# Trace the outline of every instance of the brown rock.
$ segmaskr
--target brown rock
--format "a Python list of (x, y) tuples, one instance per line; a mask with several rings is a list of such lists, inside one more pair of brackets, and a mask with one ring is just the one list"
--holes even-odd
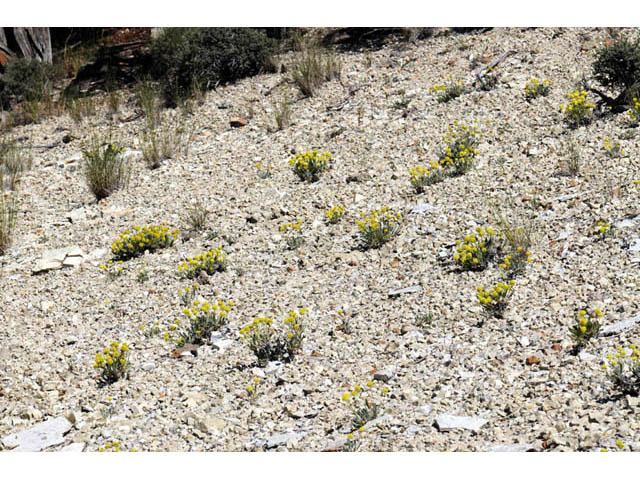
[(237, 117), (230, 120), (230, 126), (234, 128), (245, 127), (248, 123), (248, 122), (245, 118), (241, 117)]
[(540, 359), (537, 357), (533, 355), (529, 357), (526, 360), (527, 365), (539, 364), (540, 363)]

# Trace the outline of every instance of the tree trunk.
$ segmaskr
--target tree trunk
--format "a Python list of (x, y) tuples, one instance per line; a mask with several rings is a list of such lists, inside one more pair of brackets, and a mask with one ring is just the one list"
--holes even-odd
[(33, 58), (48, 63), (52, 63), (52, 53), (50, 32), (49, 27), (0, 27), (0, 63), (3, 67), (9, 59), (20, 55), (26, 57)]

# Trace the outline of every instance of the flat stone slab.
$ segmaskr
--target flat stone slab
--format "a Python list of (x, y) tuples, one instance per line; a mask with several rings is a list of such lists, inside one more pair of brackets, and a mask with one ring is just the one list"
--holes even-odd
[(61, 452), (73, 452), (71, 453), (83, 452), (86, 444), (83, 442), (78, 442), (76, 443), (71, 443), (71, 444), (64, 447), (59, 451)]
[(287, 433), (275, 435), (271, 437), (266, 440), (266, 448), (273, 448), (277, 447), (281, 445), (285, 445), (290, 441), (294, 442), (298, 441), (306, 436), (306, 432), (293, 432), (291, 433)]
[(80, 248), (76, 246), (75, 246), (45, 251), (42, 257), (33, 269), (33, 273), (38, 273), (50, 270), (55, 270), (60, 269), (64, 266), (76, 266), (84, 262), (85, 255)]
[(30, 452), (37, 452), (54, 445), (65, 443), (64, 434), (70, 430), (73, 424), (63, 417), (57, 417), (35, 425), (29, 429), (18, 433), (8, 435), (1, 440), (5, 448), (13, 449), (13, 451)]
[(515, 444), (511, 445), (498, 445), (491, 448), (488, 452), (528, 452), (537, 451), (536, 445), (532, 444)]
[(638, 315), (605, 327), (601, 328), (598, 336), (602, 337), (614, 335), (618, 334), (635, 326), (640, 322), (640, 313)]
[(421, 214), (430, 211), (436, 211), (440, 210), (440, 207), (431, 205), (429, 204), (417, 204), (411, 211), (411, 213)]
[(456, 416), (448, 414), (441, 414), (436, 417), (435, 421), (438, 429), (442, 432), (459, 429), (477, 431), (489, 421), (483, 417)]
[(391, 297), (398, 296), (402, 294), (417, 293), (423, 291), (423, 287), (420, 285), (414, 285), (416, 286), (412, 286), (404, 288), (392, 290), (388, 292), (388, 296)]

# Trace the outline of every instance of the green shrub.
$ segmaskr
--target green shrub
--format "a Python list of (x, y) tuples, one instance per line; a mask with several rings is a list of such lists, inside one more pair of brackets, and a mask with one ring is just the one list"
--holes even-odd
[(86, 180), (90, 189), (98, 201), (109, 196), (111, 193), (128, 184), (130, 178), (131, 170), (129, 163), (122, 155), (124, 148), (119, 146), (117, 142), (109, 143), (101, 143), (97, 140), (93, 140), (91, 147), (83, 151)]
[(8, 108), (10, 100), (14, 99), (18, 101), (40, 101), (46, 95), (52, 92), (52, 83), (57, 73), (57, 68), (47, 63), (41, 62), (35, 59), (23, 58), (16, 58), (8, 63), (0, 80), (0, 108)]
[(611, 89), (627, 91), (640, 83), (640, 36), (633, 40), (627, 37), (619, 36), (611, 45), (603, 47), (596, 52), (596, 58), (592, 66), (594, 78), (602, 85)]
[(259, 73), (265, 66), (270, 56), (275, 50), (276, 42), (259, 30), (248, 28), (226, 28), (166, 28), (160, 36), (152, 42), (151, 51), (153, 66), (152, 70), (155, 76), (164, 82), (165, 101), (171, 106), (176, 105), (179, 100), (184, 100), (190, 97), (193, 91), (199, 88), (205, 90), (213, 88), (220, 83), (230, 82)]

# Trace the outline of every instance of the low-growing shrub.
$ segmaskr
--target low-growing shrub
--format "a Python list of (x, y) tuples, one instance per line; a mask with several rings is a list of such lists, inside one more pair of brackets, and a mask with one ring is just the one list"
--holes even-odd
[(122, 155), (125, 149), (119, 146), (117, 142), (107, 143), (100, 143), (94, 140), (90, 148), (83, 151), (85, 174), (87, 185), (98, 201), (107, 197), (115, 191), (127, 185), (130, 179), (131, 172), (131, 168), (128, 160)]
[(202, 272), (211, 275), (217, 272), (225, 271), (227, 267), (226, 255), (222, 251), (222, 247), (218, 246), (217, 248), (212, 249), (207, 252), (197, 256), (189, 258), (178, 266), (179, 274), (187, 278), (192, 279), (196, 277)]
[(356, 220), (359, 229), (361, 245), (363, 249), (375, 249), (379, 248), (399, 234), (400, 230), (399, 220), (401, 216), (400, 212), (395, 214), (390, 213), (390, 207), (386, 206), (378, 210), (374, 210), (367, 216), (364, 212), (360, 212), (361, 220)]
[(499, 265), (506, 273), (507, 278), (512, 278), (523, 272), (527, 264), (531, 262), (531, 252), (518, 245), (514, 252), (505, 256), (503, 263)]
[(628, 112), (628, 116), (631, 126), (637, 127), (640, 121), (640, 99), (637, 97), (633, 97), (630, 111)]
[(226, 302), (221, 301), (211, 304), (207, 301), (201, 302), (194, 300), (190, 307), (183, 308), (182, 313), (187, 318), (182, 321), (177, 319), (168, 327), (171, 332), (175, 331), (177, 335), (176, 343), (180, 346), (187, 344), (203, 344), (209, 341), (212, 332), (216, 331), (227, 324), (227, 320), (226, 315), (234, 305), (233, 301)]
[(611, 45), (606, 45), (596, 51), (596, 57), (592, 67), (594, 78), (602, 85), (608, 88), (621, 91), (620, 99), (624, 99), (625, 93), (638, 86), (640, 79), (640, 37), (637, 37), (633, 40), (625, 36), (620, 36), (615, 39)]
[(570, 100), (567, 104), (560, 105), (560, 110), (564, 115), (564, 120), (567, 125), (572, 128), (589, 124), (593, 118), (593, 109), (596, 105), (587, 101), (588, 92), (584, 90), (578, 90), (565, 95)]
[(430, 168), (425, 168), (421, 166), (417, 166), (409, 169), (409, 173), (411, 174), (411, 183), (416, 193), (419, 194), (424, 192), (426, 187), (440, 182), (444, 179), (446, 174), (445, 169), (441, 168), (439, 161), (433, 161), (429, 164)]
[(102, 353), (97, 353), (95, 357), (94, 368), (99, 370), (98, 382), (100, 386), (111, 384), (122, 378), (126, 375), (129, 365), (127, 358), (130, 349), (126, 341), (121, 344), (117, 342), (112, 342), (110, 347), (105, 348)]
[[(465, 85), (464, 81), (459, 81), (454, 83), (440, 84), (432, 86), (429, 90), (429, 92), (435, 94), (437, 99), (438, 103), (446, 103), (468, 92), (468, 89)], [(446, 78), (447, 82), (451, 80), (451, 75)]]
[(311, 151), (299, 154), (293, 157), (289, 161), (289, 165), (292, 166), (294, 172), (302, 181), (313, 182), (318, 181), (320, 174), (330, 168), (329, 162), (332, 158), (331, 154), (327, 152), (324, 152), (320, 154), (318, 150)]
[(118, 277), (122, 275), (124, 271), (123, 261), (121, 260), (114, 264), (113, 260), (109, 260), (106, 264), (101, 264), (98, 269), (102, 270), (106, 275), (109, 280), (114, 280)]
[(570, 338), (575, 342), (576, 349), (581, 348), (593, 338), (597, 336), (601, 326), (598, 320), (603, 315), (598, 307), (589, 314), (584, 310), (580, 310), (577, 316), (575, 325), (569, 327)]
[(327, 218), (327, 222), (330, 224), (336, 224), (343, 218), (345, 210), (345, 206), (336, 205), (325, 211), (325, 214)]
[(257, 74), (263, 70), (269, 58), (275, 51), (276, 42), (268, 37), (264, 32), (256, 29), (239, 27), (214, 27), (210, 28), (165, 28), (160, 36), (151, 43), (151, 53), (154, 75), (163, 81), (165, 100), (169, 106), (175, 106), (179, 101), (189, 98), (195, 90), (209, 90), (221, 83), (226, 83)]
[(439, 165), (444, 168), (448, 176), (457, 176), (462, 175), (473, 167), (475, 155), (480, 152), (475, 148), (478, 143), (478, 136), (482, 135), (476, 127), (471, 127), (462, 122), (455, 121), (453, 125), (448, 128), (448, 132), (443, 137), (444, 145), (439, 154)]
[(12, 99), (19, 102), (30, 102), (34, 101), (39, 102), (47, 95), (51, 94), (55, 77), (59, 76), (60, 72), (56, 66), (35, 59), (24, 57), (19, 57), (8, 62), (0, 79), (0, 108), (7, 110)]
[(546, 96), (550, 93), (551, 89), (552, 81), (549, 79), (545, 79), (540, 82), (537, 78), (531, 78), (529, 82), (525, 85), (525, 97), (528, 102), (540, 96)]
[(502, 318), (505, 310), (512, 295), (515, 281), (511, 279), (508, 283), (500, 282), (488, 290), (484, 290), (482, 286), (477, 286), (477, 296), (479, 303), (487, 315), (497, 318)]
[(304, 336), (304, 326), (301, 316), (306, 313), (306, 309), (303, 308), (298, 311), (291, 311), (284, 320), (285, 327), (285, 332), (280, 332), (273, 327), (273, 320), (270, 318), (255, 318), (252, 323), (240, 329), (241, 338), (256, 356), (260, 364), (264, 365), (270, 361), (275, 360), (288, 362), (292, 360), (294, 356), (302, 347)]
[(620, 345), (614, 359), (612, 355), (607, 355), (607, 360), (603, 362), (602, 369), (605, 370), (608, 379), (612, 382), (613, 386), (623, 394), (638, 396), (640, 393), (640, 352), (635, 344), (631, 344), (629, 351)]
[[(355, 385), (351, 392), (344, 393), (341, 398), (344, 402), (348, 403), (351, 408), (353, 416), (352, 421), (352, 429), (357, 430), (361, 428), (370, 421), (378, 417), (383, 411), (382, 406), (378, 403), (374, 402), (371, 398), (374, 394), (372, 389), (374, 386), (374, 381), (369, 381), (366, 386), (371, 390), (364, 389), (359, 385)], [(388, 387), (383, 387), (380, 392), (382, 397), (388, 395), (389, 391)]]
[(123, 232), (118, 239), (111, 244), (111, 248), (112, 254), (115, 260), (128, 260), (143, 255), (145, 251), (153, 252), (160, 249), (172, 246), (180, 231), (176, 230), (170, 233), (168, 228), (163, 226), (154, 226), (153, 225), (143, 227), (133, 226), (133, 232), (128, 229)]
[(271, 177), (272, 175), (272, 171), (273, 167), (271, 164), (263, 165), (262, 162), (257, 162), (255, 165), (257, 172), (257, 176), (262, 179), (266, 179)]
[(476, 233), (465, 236), (463, 240), (456, 240), (457, 247), (452, 259), (464, 270), (476, 270), (474, 271), (484, 270), (488, 265), (489, 261), (495, 257), (500, 247), (500, 243), (499, 236), (493, 228), (489, 227), (486, 228), (476, 227)]
[(286, 239), (287, 246), (289, 250), (294, 250), (298, 248), (304, 244), (304, 238), (300, 234), (300, 230), (303, 220), (299, 220), (299, 221), (295, 223), (291, 223), (283, 224), (279, 227), (280, 232), (287, 234)]

